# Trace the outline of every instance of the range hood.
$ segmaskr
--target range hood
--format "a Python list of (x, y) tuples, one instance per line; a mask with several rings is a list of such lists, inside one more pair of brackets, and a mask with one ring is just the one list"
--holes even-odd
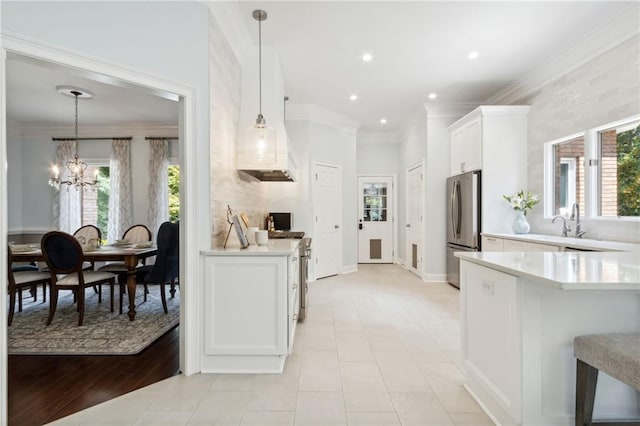
[(277, 148), (275, 152), (267, 153), (267, 155), (259, 155), (254, 145), (242, 146), (237, 152), (237, 169), (252, 176), (261, 181), (278, 182), (292, 182), (296, 180), (297, 174), (297, 168), (292, 155), (288, 148), (288, 143), (283, 143), (282, 140), (288, 141), (286, 135), (277, 139)]
[[(282, 155), (286, 157), (286, 161), (277, 161), (272, 164), (265, 164), (262, 162), (256, 162), (254, 158), (253, 162), (246, 160), (252, 160), (251, 158), (245, 158), (249, 155), (239, 153), (238, 164), (238, 169), (243, 172), (248, 174), (256, 178), (261, 181), (276, 182), (292, 182), (296, 180), (297, 169), (290, 152), (288, 152)], [(239, 158), (241, 157), (246, 157), (243, 159)]]

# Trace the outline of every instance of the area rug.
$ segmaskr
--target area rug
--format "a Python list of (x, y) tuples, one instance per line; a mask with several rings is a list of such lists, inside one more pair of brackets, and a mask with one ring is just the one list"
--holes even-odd
[(40, 291), (35, 302), (28, 296), (28, 291), (24, 291), (23, 311), (15, 313), (12, 325), (8, 329), (8, 354), (13, 355), (37, 354), (56, 355), (130, 355), (137, 354), (179, 323), (179, 289), (172, 300), (167, 289), (167, 302), (169, 313), (165, 314), (162, 307), (159, 286), (149, 286), (148, 300), (144, 303), (142, 287), (138, 287), (136, 294), (136, 316), (134, 321), (130, 321), (126, 313), (128, 309), (128, 299), (125, 294), (122, 316), (118, 314), (119, 291), (116, 286), (114, 298), (114, 313), (110, 312), (108, 285), (103, 287), (102, 303), (98, 303), (98, 295), (90, 288), (86, 290), (85, 314), (82, 327), (77, 326), (78, 316), (71, 291), (61, 291), (56, 312), (51, 325), (46, 326), (50, 301), (43, 303)]

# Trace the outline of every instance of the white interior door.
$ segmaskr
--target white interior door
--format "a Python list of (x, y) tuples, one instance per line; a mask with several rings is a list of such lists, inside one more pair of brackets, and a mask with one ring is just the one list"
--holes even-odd
[(364, 177), (360, 176), (358, 180), (359, 195), (358, 252), (358, 263), (393, 263), (393, 226), (394, 222), (393, 199), (393, 176), (382, 176)]
[(423, 177), (422, 164), (407, 170), (406, 183), (407, 181), (406, 208), (407, 215), (406, 232), (406, 265), (409, 270), (421, 276), (423, 245), (422, 241), (423, 219)]
[(341, 256), (341, 219), (342, 215), (341, 170), (339, 166), (315, 163), (313, 173), (313, 195), (314, 229), (312, 252), (315, 260), (314, 265), (314, 272), (316, 279), (338, 274)]

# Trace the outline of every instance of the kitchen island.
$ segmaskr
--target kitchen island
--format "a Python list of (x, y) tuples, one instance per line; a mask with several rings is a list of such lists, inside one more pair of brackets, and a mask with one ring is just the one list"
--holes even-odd
[(205, 313), (202, 372), (213, 373), (270, 373), (281, 372), (287, 355), (291, 352), (296, 328), (299, 305), (298, 288), (299, 284), (298, 268), (299, 262), (298, 247), (300, 240), (280, 239), (269, 241), (267, 246), (252, 245), (245, 249), (236, 248), (203, 250), (205, 286), (203, 309)]
[[(467, 382), (465, 386), (498, 425), (573, 425), (575, 401), (575, 359), (573, 355), (573, 338), (578, 335), (599, 333), (640, 331), (640, 255), (636, 253), (590, 252), (489, 252), (479, 253), (459, 252), (461, 292), (461, 351)], [(620, 419), (640, 417), (640, 395), (632, 388), (601, 373), (598, 382), (593, 419)]]

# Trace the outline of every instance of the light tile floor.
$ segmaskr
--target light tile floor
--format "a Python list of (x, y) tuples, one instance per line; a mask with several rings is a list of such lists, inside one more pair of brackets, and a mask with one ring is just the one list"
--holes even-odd
[(462, 386), (464, 379), (459, 367), (459, 292), (447, 284), (425, 283), (401, 267), (390, 265), (359, 265), (359, 272), (319, 280), (310, 284), (310, 305), (307, 320), (298, 325), (293, 353), (288, 357), (283, 374), (253, 375), (249, 374), (176, 376), (62, 419), (54, 424), (67, 425), (265, 425), (291, 426), (316, 425), (363, 425), (372, 426), (395, 425), (477, 426), (493, 424)]

